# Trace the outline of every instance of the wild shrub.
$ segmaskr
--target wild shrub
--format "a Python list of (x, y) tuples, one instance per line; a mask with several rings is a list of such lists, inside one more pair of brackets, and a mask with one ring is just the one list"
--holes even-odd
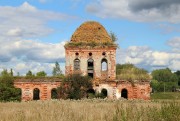
[(92, 89), (92, 82), (91, 78), (87, 76), (83, 76), (79, 74), (73, 74), (71, 75), (70, 75), (64, 78), (64, 79), (60, 87), (58, 87), (58, 96), (59, 98), (68, 99), (79, 99), (87, 97), (87, 91), (88, 89)]
[(14, 78), (12, 73), (10, 72), (9, 74), (8, 71), (6, 69), (2, 71), (0, 75), (0, 101), (6, 101), (4, 102), (9, 101), (13, 101), (17, 100), (15, 101), (20, 101), (21, 97), (21, 91), (20, 89), (16, 89), (13, 85), (13, 82)]

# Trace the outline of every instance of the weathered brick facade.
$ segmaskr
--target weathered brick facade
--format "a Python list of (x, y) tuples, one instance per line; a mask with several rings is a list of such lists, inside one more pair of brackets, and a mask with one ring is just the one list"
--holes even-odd
[[(99, 78), (105, 80), (115, 80), (116, 76), (116, 64), (115, 60), (116, 56), (116, 48), (112, 47), (104, 48), (84, 48), (68, 47), (70, 48), (66, 48), (66, 67), (65, 73), (66, 75), (71, 74), (77, 71), (81, 72), (84, 75), (88, 75), (88, 60), (91, 59), (93, 60), (93, 66), (92, 68), (93, 78)], [(78, 70), (74, 70), (74, 60), (76, 59), (80, 60), (80, 69)], [(103, 71), (102, 70), (102, 63), (101, 63), (103, 59), (106, 59), (107, 61), (107, 70)], [(92, 54), (90, 57), (89, 53), (93, 53)], [(104, 55), (103, 56), (103, 51), (106, 54)], [(78, 53), (78, 55), (75, 54)]]
[(51, 99), (51, 94), (53, 89), (56, 89), (59, 85), (60, 87), (61, 79), (54, 79), (56, 80), (48, 79), (42, 79), (44, 80), (40, 79), (17, 79), (16, 81), (15, 79), (14, 85), (16, 88), (20, 88), (21, 90), (21, 100), (24, 101), (28, 101), (33, 100), (33, 91), (36, 89), (40, 90), (39, 91), (39, 98), (40, 100), (44, 100)]
[[(91, 21), (82, 24), (74, 33), (71, 38), (71, 41), (65, 45), (66, 63), (66, 69), (65, 74), (67, 75), (78, 72), (84, 75), (88, 75), (93, 77), (95, 91), (101, 93), (102, 89), (106, 89), (107, 91), (107, 97), (110, 98), (117, 98), (117, 99), (122, 97), (130, 99), (143, 99), (147, 100), (150, 99), (150, 86), (149, 81), (142, 82), (137, 82), (133, 84), (127, 81), (117, 80), (116, 79), (116, 50), (117, 46), (115, 45), (111, 39), (103, 26), (97, 22)], [(90, 72), (88, 63), (89, 64), (88, 60), (94, 61), (93, 62)], [(104, 71), (103, 68), (102, 61), (104, 61), (104, 59), (107, 65), (106, 69)]]
[[(103, 89), (107, 90), (107, 98), (118, 99), (122, 97), (129, 99), (139, 99), (150, 100), (150, 86), (149, 81), (142, 81), (134, 83), (131, 83), (127, 81), (116, 80), (116, 50), (117, 46), (113, 42), (103, 26), (97, 22), (91, 21), (90, 22), (86, 22), (81, 25), (74, 33), (71, 38), (70, 42), (65, 45), (65, 54), (66, 62), (65, 71), (65, 75), (76, 73), (80, 73), (83, 75), (90, 75), (93, 79), (93, 84), (95, 92), (100, 93)], [(61, 80), (54, 81), (54, 82), (50, 80), (46, 81), (42, 80), (36, 81), (29, 81), (15, 81), (14, 87), (21, 88), (22, 92), (22, 100), (33, 100), (33, 91), (37, 87), (40, 91), (40, 99), (42, 100), (51, 99), (51, 89), (56, 88), (61, 84)]]

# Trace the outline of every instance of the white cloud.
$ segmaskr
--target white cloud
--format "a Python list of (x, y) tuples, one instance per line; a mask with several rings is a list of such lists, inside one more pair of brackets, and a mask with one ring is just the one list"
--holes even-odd
[(172, 39), (168, 41), (168, 45), (169, 45), (174, 48), (179, 48), (180, 50), (180, 37), (176, 37), (172, 38)]
[(53, 11), (40, 10), (26, 2), (25, 2), (20, 6), (16, 7), (6, 6), (0, 6), (0, 18), (1, 22), (0, 27), (0, 36), (4, 36), (9, 37), (9, 36), (26, 37), (26, 38), (43, 36), (51, 33), (52, 31), (53, 33), (53, 29), (46, 26), (47, 22), (50, 21), (55, 20), (59, 21), (61, 20), (65, 20), (72, 17), (61, 13), (51, 12)]
[[(34, 74), (35, 74), (40, 71), (44, 71), (49, 75), (53, 74), (52, 73), (52, 70), (55, 65), (54, 63), (45, 63), (37, 62), (29, 61), (31, 62), (17, 61), (12, 61), (15, 63), (7, 63), (7, 65), (1, 65), (0, 63), (0, 72), (4, 69), (8, 69), (9, 72), (10, 68), (12, 68), (15, 76), (19, 71), (20, 75), (25, 75), (30, 69), (33, 73)], [(63, 67), (65, 67), (64, 63), (60, 63), (60, 67), (63, 73), (65, 72), (65, 68)]]
[[(52, 30), (54, 29), (48, 27), (47, 24), (50, 21), (58, 21), (65, 20), (69, 18), (71, 18), (72, 17), (61, 13), (52, 12), (52, 11), (41, 10), (33, 6), (26, 2), (25, 2), (20, 6), (16, 7), (6, 6), (0, 6), (0, 22), (1, 20), (0, 29), (0, 46), (1, 44), (0, 51), (0, 70), (13, 68), (15, 72), (15, 73), (20, 72), (21, 74), (25, 74), (28, 70), (32, 70), (35, 73), (43, 70), (47, 72), (49, 74), (51, 74), (52, 70), (52, 66), (54, 66), (55, 61), (57, 61), (61, 63), (64, 63), (64, 58), (65, 54), (64, 49), (64, 42), (54, 44), (50, 43), (46, 43), (39, 40), (34, 39), (34, 38), (38, 38), (42, 36), (46, 36), (55, 30)], [(28, 38), (33, 38), (31, 39), (26, 39)]]
[(7, 33), (8, 36), (21, 36), (22, 34), (22, 30), (19, 28), (13, 28), (15, 29), (10, 29)]
[(176, 71), (180, 69), (180, 55), (179, 50), (180, 50), (179, 46), (180, 40), (179, 42), (179, 37), (175, 37), (177, 38), (172, 38), (172, 39), (168, 41), (168, 43), (172, 48), (172, 50), (164, 52), (162, 51), (156, 51), (151, 49), (146, 46), (131, 46), (126, 49), (122, 50), (117, 50), (117, 63), (122, 63), (120, 64), (126, 63), (130, 63), (134, 64), (139, 67), (144, 68), (150, 71), (154, 70), (152, 69), (167, 68), (167, 67), (169, 68), (173, 71)]
[(171, 68), (175, 70), (180, 70), (180, 59), (178, 60), (172, 60), (170, 65), (170, 69)]
[(102, 0), (97, 0), (90, 3), (86, 8), (87, 11), (103, 18), (109, 17), (132, 20), (141, 22), (142, 21), (147, 22), (151, 21), (160, 22), (164, 21), (172, 23), (180, 23), (180, 1), (178, 0), (170, 0), (172, 1), (166, 0), (150, 0), (152, 1), (146, 0)]

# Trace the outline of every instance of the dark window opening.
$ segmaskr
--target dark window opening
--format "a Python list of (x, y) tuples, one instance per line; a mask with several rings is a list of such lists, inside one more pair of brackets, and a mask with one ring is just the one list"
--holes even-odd
[(101, 54), (104, 56), (107, 54), (104, 52)]
[(104, 89), (104, 87), (101, 91), (101, 96), (102, 98), (106, 98), (108, 94), (107, 89)]
[(88, 75), (89, 76), (93, 78), (94, 76), (94, 63), (93, 59), (88, 59), (87, 63), (87, 67)]
[(93, 78), (93, 73), (88, 73), (88, 76), (92, 78)]
[(92, 56), (92, 53), (90, 51), (89, 56)]
[(51, 99), (57, 99), (58, 98), (57, 89), (53, 88), (51, 91)]
[(74, 70), (80, 70), (80, 60), (79, 59), (75, 59), (74, 62)]
[(95, 90), (93, 89), (88, 89), (87, 92), (87, 98), (95, 98)]
[(76, 52), (75, 55), (78, 56), (80, 54)]
[(36, 87), (33, 91), (33, 100), (40, 100), (40, 90), (37, 88)]
[(128, 96), (128, 92), (127, 89), (122, 89), (121, 93), (121, 97), (126, 98), (127, 100)]

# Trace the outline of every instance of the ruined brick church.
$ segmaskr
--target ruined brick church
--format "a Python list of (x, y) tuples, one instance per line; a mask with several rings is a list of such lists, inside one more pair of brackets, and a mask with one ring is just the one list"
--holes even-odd
[[(89, 21), (84, 23), (76, 30), (72, 36), (70, 41), (65, 44), (65, 56), (66, 62), (65, 71), (65, 75), (73, 74), (74, 73), (78, 73), (92, 77), (93, 81), (93, 89), (97, 94), (105, 90), (108, 98), (114, 99), (118, 99), (122, 97), (129, 99), (142, 99), (146, 100), (150, 99), (150, 87), (149, 80), (143, 81), (138, 82), (133, 84), (126, 80), (116, 80), (116, 53), (117, 45), (114, 43), (105, 29), (100, 23), (93, 21)], [(33, 91), (37, 88), (39, 91), (39, 99), (44, 100), (52, 98), (52, 93), (61, 83), (61, 79), (48, 79), (44, 80), (34, 79), (30, 80), (26, 79), (17, 79), (14, 83), (15, 87), (21, 88), (22, 94), (22, 100), (26, 101), (29, 100), (33, 100)]]

